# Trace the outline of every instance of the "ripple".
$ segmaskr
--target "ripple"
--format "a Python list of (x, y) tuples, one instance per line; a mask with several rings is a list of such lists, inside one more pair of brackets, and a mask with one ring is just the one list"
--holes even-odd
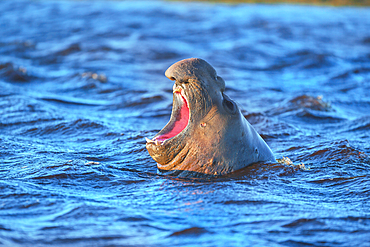
[(325, 184), (329, 183), (335, 185), (344, 185), (348, 183), (352, 183), (356, 181), (357, 180), (363, 180), (363, 178), (367, 178), (369, 176), (364, 175), (362, 176), (349, 177), (325, 178), (317, 180), (311, 181), (309, 182), (321, 184)]
[(340, 73), (331, 78), (330, 82), (346, 81), (349, 79), (353, 78), (355, 76), (359, 76), (366, 77), (366, 75), (368, 75), (370, 71), (370, 68), (364, 67), (361, 67), (357, 68), (353, 68), (347, 71), (343, 72)]
[(76, 44), (72, 44), (68, 46), (68, 47), (61, 50), (55, 53), (55, 55), (65, 56), (69, 55), (73, 53), (80, 52), (81, 50), (81, 48), (79, 44), (75, 43)]
[(177, 231), (169, 235), (168, 237), (182, 237), (189, 236), (187, 237), (202, 235), (210, 232), (205, 229), (206, 228), (198, 227), (191, 227), (186, 229), (178, 231)]
[(320, 221), (320, 220), (315, 219), (311, 219), (301, 218), (302, 219), (295, 220), (292, 222), (288, 223), (284, 225), (282, 225), (282, 227), (291, 228), (303, 227), (313, 228), (311, 227), (317, 228), (321, 228), (326, 226), (326, 224), (325, 223)]
[(370, 116), (365, 116), (352, 121), (351, 122), (347, 127), (346, 129), (348, 129), (345, 131), (352, 132), (357, 132), (366, 131), (370, 129)]
[(234, 204), (237, 205), (264, 205), (272, 203), (272, 204), (277, 202), (262, 201), (261, 199), (261, 201), (249, 200), (230, 200), (226, 201), (220, 203), (222, 204), (229, 205), (229, 204), (234, 205)]
[(78, 119), (72, 121), (64, 122), (66, 121), (60, 122), (58, 121), (51, 124), (43, 124), (43, 126), (35, 127), (28, 129), (23, 133), (32, 136), (38, 135), (36, 136), (51, 135), (67, 135), (71, 136), (80, 135), (85, 132), (97, 131), (101, 131), (106, 128), (104, 125), (84, 119)]
[(125, 104), (126, 107), (133, 107), (150, 104), (153, 103), (162, 101), (166, 98), (164, 96), (160, 95), (154, 95), (156, 96), (142, 97), (136, 100), (135, 99), (131, 99), (132, 101)]
[(40, 98), (43, 100), (49, 102), (58, 103), (56, 104), (71, 105), (75, 105), (80, 106), (78, 105), (89, 106), (99, 106), (102, 104), (98, 104), (96, 100), (85, 100), (69, 98), (60, 99), (54, 98), (48, 98), (44, 97), (46, 98)]

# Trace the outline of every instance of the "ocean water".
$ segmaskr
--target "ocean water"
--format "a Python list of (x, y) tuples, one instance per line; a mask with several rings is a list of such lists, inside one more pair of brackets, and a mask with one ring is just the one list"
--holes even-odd
[[(153, 1), (17, 1), (0, 1), (0, 246), (370, 246), (370, 8), (278, 5), (238, 5)], [(245, 116), (266, 141), (278, 158), (288, 157), (293, 163), (255, 164), (231, 175), (213, 179), (186, 179), (159, 175), (155, 164), (145, 148), (145, 137), (153, 137), (169, 120), (172, 104), (172, 82), (164, 76), (164, 71), (173, 63), (188, 57), (200, 57), (209, 62), (226, 81), (226, 93), (240, 105)]]

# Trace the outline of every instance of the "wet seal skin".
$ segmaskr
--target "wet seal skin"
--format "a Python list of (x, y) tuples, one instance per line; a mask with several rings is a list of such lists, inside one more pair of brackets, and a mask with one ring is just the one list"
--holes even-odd
[(244, 117), (236, 103), (229, 98), (224, 92), (225, 88), (225, 81), (218, 76), (214, 68), (204, 60), (197, 58), (190, 58), (178, 62), (169, 67), (165, 73), (166, 77), (175, 82), (173, 86), (173, 105), (171, 117), (166, 126), (151, 139), (146, 138), (146, 147), (151, 157), (156, 161), (159, 170), (162, 174), (184, 177), (198, 177), (204, 175), (218, 176), (227, 174), (257, 162), (276, 162), (272, 151), (261, 137)]

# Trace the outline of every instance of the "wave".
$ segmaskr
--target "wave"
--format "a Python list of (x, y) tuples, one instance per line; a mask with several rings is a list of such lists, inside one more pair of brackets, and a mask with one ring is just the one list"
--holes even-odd
[(324, 101), (322, 96), (313, 97), (308, 95), (301, 95), (289, 100), (282, 103), (277, 107), (271, 109), (266, 112), (267, 115), (272, 116), (280, 116), (285, 118), (289, 117), (290, 118), (294, 117), (295, 120), (299, 119), (303, 120), (305, 124), (310, 122), (331, 123), (337, 123), (346, 120), (344, 116), (337, 112), (336, 108), (334, 108), (330, 102)]
[(351, 121), (346, 128), (345, 132), (359, 132), (368, 133), (366, 132), (370, 130), (370, 116), (364, 116)]
[(40, 98), (40, 99), (48, 102), (55, 103), (58, 105), (63, 105), (82, 106), (100, 106), (103, 104), (99, 104), (97, 100), (81, 99), (73, 97), (63, 97), (54, 96), (53, 98), (43, 97)]
[(191, 227), (183, 230), (177, 231), (172, 233), (167, 237), (183, 237), (188, 236), (188, 237), (201, 235), (203, 234), (210, 233), (209, 231), (204, 228), (200, 227)]
[(106, 129), (106, 126), (100, 123), (94, 122), (90, 120), (84, 119), (78, 119), (76, 120), (67, 121), (65, 120), (59, 121), (55, 121), (52, 123), (44, 124), (33, 127), (28, 129), (23, 133), (29, 136), (38, 136), (53, 135), (57, 135), (78, 136), (83, 135), (83, 133), (89, 133), (103, 131)]
[(8, 81), (13, 82), (28, 82), (35, 78), (34, 76), (30, 75), (27, 71), (27, 69), (21, 66), (17, 66), (10, 62), (6, 63), (4, 63), (0, 64), (0, 77), (1, 77)]

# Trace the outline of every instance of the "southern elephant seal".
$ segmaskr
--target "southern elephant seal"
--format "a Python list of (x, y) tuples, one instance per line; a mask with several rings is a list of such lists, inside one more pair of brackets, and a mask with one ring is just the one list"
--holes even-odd
[(245, 167), (253, 163), (263, 161), (276, 161), (272, 152), (266, 143), (244, 117), (236, 104), (224, 93), (225, 83), (223, 79), (217, 75), (215, 69), (204, 60), (196, 58), (189, 58), (178, 62), (169, 67), (165, 73), (166, 77), (174, 81), (173, 92), (173, 104), (172, 113), (169, 121), (165, 127), (151, 139), (146, 138), (146, 147), (151, 157), (156, 161), (159, 171), (167, 175), (187, 176), (208, 175), (223, 175)]

